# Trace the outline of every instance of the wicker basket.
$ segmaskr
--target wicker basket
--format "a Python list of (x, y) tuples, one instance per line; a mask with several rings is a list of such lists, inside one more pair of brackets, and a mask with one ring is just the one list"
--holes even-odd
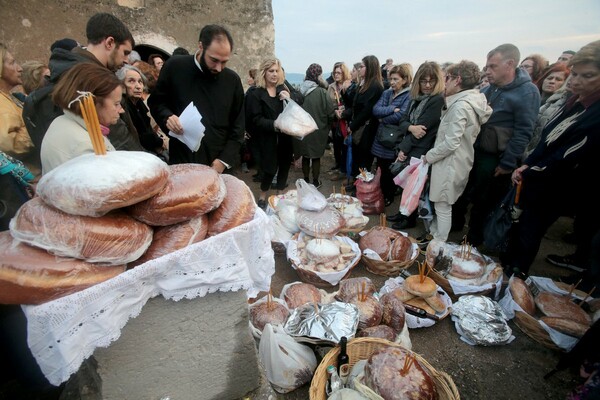
[[(350, 361), (350, 368), (359, 360), (367, 359), (375, 350), (388, 346), (405, 348), (398, 344), (383, 339), (375, 338), (356, 338), (349, 341), (347, 345), (347, 351)], [(438, 393), (439, 400), (456, 400), (460, 399), (459, 393), (451, 377), (446, 373), (437, 371), (424, 359), (417, 353), (411, 352), (424, 369), (428, 371), (434, 382)], [(324, 400), (327, 398), (325, 389), (327, 380), (327, 374), (326, 369), (328, 365), (332, 365), (337, 366), (337, 357), (339, 353), (339, 347), (335, 347), (326, 354), (315, 371), (309, 391), (310, 400)]]
[[(418, 250), (415, 255), (408, 260), (404, 261), (384, 261), (372, 259), (367, 257), (363, 255), (361, 259), (367, 270), (374, 274), (383, 276), (394, 277), (399, 275), (399, 272), (412, 266), (420, 254)], [(413, 245), (416, 243), (416, 240), (408, 235), (409, 239)]]
[(548, 332), (542, 328), (538, 320), (526, 313), (519, 311), (515, 311), (515, 316), (514, 321), (521, 331), (542, 345), (551, 349), (563, 352), (564, 350), (557, 346), (552, 340)]
[[(301, 281), (303, 282), (312, 284), (317, 287), (322, 288), (330, 288), (336, 286), (322, 279), (314, 272), (300, 267), (294, 264), (293, 266)], [(340, 280), (345, 279), (349, 277), (353, 269), (358, 263), (361, 259), (359, 257), (349, 268), (347, 272)]]

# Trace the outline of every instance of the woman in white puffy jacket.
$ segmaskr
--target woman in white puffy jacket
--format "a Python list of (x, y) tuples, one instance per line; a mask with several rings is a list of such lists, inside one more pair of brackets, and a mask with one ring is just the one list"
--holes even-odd
[(431, 173), (429, 199), (434, 202), (435, 216), (431, 226), (431, 233), (435, 239), (446, 241), (450, 232), (452, 220), (452, 206), (463, 192), (465, 188), (473, 165), (474, 155), (473, 145), (480, 131), (481, 125), (485, 123), (490, 117), (492, 110), (487, 103), (486, 97), (475, 88), (479, 81), (480, 75), (479, 68), (475, 63), (463, 60), (459, 63), (451, 65), (446, 71), (445, 98), (446, 105), (442, 110), (442, 116), (434, 146), (425, 155), (426, 162), (431, 165)]

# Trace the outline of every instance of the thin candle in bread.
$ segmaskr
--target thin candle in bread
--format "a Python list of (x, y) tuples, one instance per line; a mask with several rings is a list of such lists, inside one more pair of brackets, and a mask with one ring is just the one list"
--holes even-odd
[(96, 109), (93, 98), (93, 94), (90, 92), (84, 92), (78, 91), (79, 96), (70, 102), (68, 105), (69, 109), (74, 102), (79, 102), (81, 113), (91, 140), (95, 155), (106, 155), (106, 148), (103, 136), (101, 131)]

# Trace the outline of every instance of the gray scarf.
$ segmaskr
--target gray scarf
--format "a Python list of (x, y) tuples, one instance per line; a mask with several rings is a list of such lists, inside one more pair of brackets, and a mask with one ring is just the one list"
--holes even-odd
[(409, 116), (409, 120), (412, 125), (416, 125), (418, 120), (421, 116), (426, 105), (431, 97), (431, 95), (420, 95), (411, 101), (414, 103), (418, 102), (417, 106), (413, 108), (410, 112)]

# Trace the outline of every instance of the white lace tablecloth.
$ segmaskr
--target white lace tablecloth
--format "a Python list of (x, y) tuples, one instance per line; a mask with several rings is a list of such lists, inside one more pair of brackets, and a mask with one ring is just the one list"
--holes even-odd
[(51, 384), (58, 385), (67, 380), (94, 351), (98, 347), (107, 347), (120, 337), (121, 330), (131, 318), (137, 317), (148, 300), (159, 295), (172, 300), (191, 299), (218, 291), (229, 291), (248, 290), (248, 297), (254, 297), (260, 291), (268, 291), (275, 268), (273, 251), (271, 247), (271, 231), (268, 217), (258, 208), (254, 219), (248, 223), (127, 271), (114, 278), (77, 293), (38, 306), (23, 306), (28, 325), (28, 344), (42, 371)]

